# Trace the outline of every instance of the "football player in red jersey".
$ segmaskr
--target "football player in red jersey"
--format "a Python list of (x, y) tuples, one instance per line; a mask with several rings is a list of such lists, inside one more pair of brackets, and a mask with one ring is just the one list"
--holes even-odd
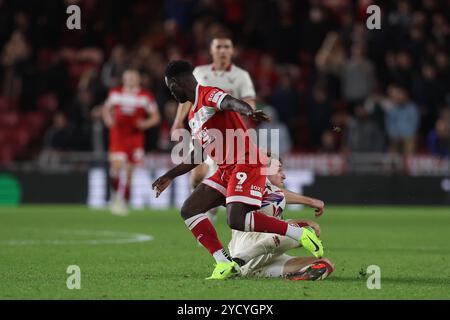
[[(111, 197), (110, 206), (112, 213), (120, 215), (127, 215), (127, 204), (130, 194), (130, 183), (134, 167), (142, 162), (144, 156), (145, 140), (145, 130), (150, 128), (159, 124), (160, 120), (160, 115), (159, 110), (152, 93), (142, 88), (140, 84), (140, 73), (136, 70), (128, 69), (122, 75), (123, 86), (111, 90), (102, 111), (103, 118), (106, 125), (110, 130), (109, 141), (109, 151), (110, 169), (109, 173), (112, 192)], [(121, 177), (121, 172), (126, 172), (125, 177)]]
[[(248, 72), (233, 63), (234, 47), (233, 42), (229, 34), (222, 32), (214, 36), (210, 45), (210, 52), (212, 59), (212, 63), (198, 66), (192, 71), (198, 82), (202, 85), (214, 87), (219, 87), (229, 94), (248, 103), (255, 110), (255, 99), (256, 95), (253, 83)], [(191, 181), (193, 189), (205, 179), (216, 172), (217, 166), (212, 159), (208, 157), (204, 163), (196, 167), (191, 173)], [(172, 126), (171, 133), (178, 129), (184, 128), (184, 121), (187, 116), (192, 105), (189, 101), (183, 104), (179, 104), (176, 117)], [(217, 207), (207, 213), (210, 220), (214, 222), (217, 216)], [(252, 125), (251, 121), (247, 121), (246, 125)], [(249, 120), (244, 117), (244, 121)]]
[[(209, 209), (222, 205), (226, 206), (228, 224), (232, 229), (249, 232), (273, 233), (289, 237), (297, 241), (315, 256), (320, 258), (323, 254), (323, 246), (311, 227), (301, 227), (255, 211), (261, 204), (267, 176), (262, 173), (268, 160), (253, 142), (246, 137), (247, 129), (240, 115), (244, 115), (258, 122), (271, 120), (261, 111), (252, 109), (248, 103), (234, 98), (219, 88), (200, 86), (192, 73), (192, 65), (186, 61), (171, 61), (166, 69), (166, 84), (178, 103), (193, 102), (189, 115), (189, 123), (194, 141), (194, 145), (200, 145), (201, 149), (217, 163), (218, 169), (215, 174), (201, 183), (184, 203), (181, 210), (181, 215), (187, 226), (196, 238), (212, 255), (216, 261), (216, 266), (210, 279), (224, 279), (238, 275), (240, 271), (239, 265), (230, 259), (218, 237), (215, 229), (205, 214)], [(189, 154), (189, 160), (178, 165), (156, 180), (152, 185), (157, 197), (169, 186), (173, 179), (192, 170), (203, 161), (197, 161), (196, 148)], [(245, 140), (233, 144), (226, 138), (230, 133), (234, 135), (232, 139)]]

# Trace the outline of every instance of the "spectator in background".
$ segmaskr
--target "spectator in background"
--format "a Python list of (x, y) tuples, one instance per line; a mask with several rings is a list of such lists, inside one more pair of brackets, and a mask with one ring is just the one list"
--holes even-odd
[(73, 131), (71, 126), (70, 126), (64, 113), (58, 112), (54, 114), (52, 126), (47, 129), (47, 132), (45, 133), (44, 144), (44, 148), (47, 150), (56, 151), (60, 151), (69, 150), (71, 147), (71, 142)]
[(110, 59), (105, 63), (103, 67), (101, 72), (101, 76), (102, 84), (109, 90), (115, 87), (120, 85), (121, 77), (126, 68), (127, 64), (127, 59), (125, 49), (122, 45), (118, 45), (113, 48)]
[(425, 63), (421, 69), (421, 73), (416, 78), (414, 82), (414, 87), (412, 95), (414, 99), (418, 104), (421, 110), (422, 116), (422, 127), (426, 133), (427, 132), (434, 127), (438, 114), (438, 108), (443, 103), (445, 96), (445, 84), (437, 80), (436, 68), (431, 63)]
[(367, 98), (373, 87), (375, 81), (374, 76), (374, 68), (371, 62), (366, 58), (366, 54), (364, 46), (360, 44), (354, 44), (351, 49), (351, 57), (343, 65), (341, 72), (341, 76), (343, 97), (352, 104), (360, 102)]
[[(271, 118), (271, 122), (265, 122), (261, 123), (258, 127), (258, 131), (265, 130), (267, 131), (267, 137), (265, 142), (264, 139), (259, 140), (259, 147), (272, 153), (282, 156), (290, 152), (292, 147), (291, 137), (290, 136), (289, 131), (285, 123), (279, 121), (277, 112), (272, 106), (266, 106), (261, 109)], [(279, 135), (279, 139), (272, 141), (273, 130), (278, 130)], [(273, 149), (275, 148), (272, 144), (272, 142), (276, 142), (279, 141), (279, 150)], [(261, 134), (261, 138), (265, 137)]]
[(404, 87), (397, 85), (390, 85), (388, 89), (388, 100), (384, 102), (386, 127), (390, 142), (390, 150), (394, 152), (398, 152), (404, 155), (411, 155), (415, 150), (415, 137), (418, 130), (420, 121), (418, 108), (414, 102), (410, 100), (409, 94)]
[(53, 121), (52, 125), (48, 128), (44, 136), (43, 147), (42, 151), (39, 157), (39, 162), (40, 166), (44, 168), (48, 168), (56, 164), (60, 163), (60, 152), (67, 151), (72, 149), (72, 140), (74, 133), (73, 128), (68, 122), (65, 114), (61, 112), (56, 112), (53, 117)]
[[(292, 77), (289, 72), (285, 70), (280, 74), (279, 85), (275, 88), (271, 97), (272, 106), (274, 107), (278, 115), (280, 120), (284, 123), (288, 125), (289, 129), (292, 130), (296, 118), (299, 112), (299, 94), (294, 86)], [(291, 130), (291, 134), (293, 133)]]
[(435, 55), (435, 60), (437, 71), (437, 78), (440, 83), (447, 84), (447, 94), (450, 92), (448, 84), (450, 83), (450, 70), (449, 53), (443, 50), (439, 50)]
[(374, 121), (371, 120), (367, 111), (362, 104), (356, 106), (355, 111), (355, 117), (351, 119), (345, 131), (344, 138), (344, 145), (347, 150), (352, 153), (365, 153), (380, 152), (384, 151), (384, 134)]
[(255, 85), (259, 88), (258, 93), (259, 98), (267, 101), (270, 97), (273, 88), (275, 88), (278, 82), (278, 74), (276, 70), (275, 62), (272, 56), (268, 54), (263, 54), (260, 58), (259, 63), (259, 67), (256, 69), (254, 78), (255, 80)]
[(444, 118), (439, 118), (436, 122), (435, 128), (428, 134), (427, 139), (427, 147), (430, 152), (434, 155), (441, 157), (448, 157), (450, 149), (450, 133), (449, 122)]
[(314, 89), (309, 99), (308, 105), (309, 111), (310, 120), (309, 122), (312, 133), (312, 140), (314, 146), (320, 145), (320, 140), (323, 133), (331, 127), (331, 121), (332, 107), (330, 99), (327, 88), (321, 84), (317, 84)]
[(414, 77), (414, 73), (411, 55), (405, 51), (401, 51), (395, 54), (394, 54), (392, 62), (390, 76), (390, 81), (398, 84), (406, 88), (410, 93), (412, 90), (412, 86)]
[(335, 32), (333, 31), (328, 33), (322, 45), (315, 58), (316, 67), (318, 72), (317, 77), (317, 81), (325, 81), (329, 90), (329, 94), (334, 98), (338, 98), (340, 96), (341, 76), (341, 69), (346, 60), (346, 52), (342, 38)]
[(3, 47), (1, 58), (1, 62), (3, 70), (3, 82), (2, 95), (17, 99), (21, 94), (23, 78), (24, 77), (31, 53), (31, 49), (23, 34), (19, 30), (12, 33), (10, 40)]
[(339, 150), (337, 140), (333, 131), (329, 130), (328, 130), (322, 134), (321, 139), (321, 146), (319, 150), (320, 153), (333, 154), (338, 152)]
[(77, 95), (69, 106), (68, 110), (68, 114), (71, 124), (74, 128), (75, 133), (73, 143), (73, 148), (76, 150), (83, 151), (90, 150), (92, 143), (92, 132), (91, 128), (92, 124), (92, 120), (91, 113), (95, 105), (94, 97), (91, 91), (83, 88), (79, 90)]

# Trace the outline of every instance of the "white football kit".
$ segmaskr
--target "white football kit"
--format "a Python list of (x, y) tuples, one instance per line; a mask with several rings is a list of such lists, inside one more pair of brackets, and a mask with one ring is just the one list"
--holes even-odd
[[(232, 257), (250, 247), (261, 241), (267, 241), (271, 238), (273, 242), (270, 248), (261, 247), (257, 249), (264, 253), (252, 259), (245, 264), (241, 269), (242, 275), (245, 276), (268, 277), (278, 277), (282, 275), (285, 263), (294, 257), (284, 254), (288, 250), (299, 246), (298, 242), (292, 239), (287, 237), (269, 233), (247, 232), (232, 230), (232, 238), (228, 247)], [(282, 220), (282, 214), (286, 204), (285, 196), (281, 189), (266, 180), (266, 187), (264, 192), (262, 204), (261, 208), (256, 211)]]
[[(216, 70), (212, 63), (207, 65), (198, 66), (194, 69), (193, 74), (200, 85), (207, 86), (218, 87), (232, 96), (238, 99), (256, 98), (254, 86), (249, 74), (247, 71), (232, 64), (224, 71)], [(205, 178), (209, 177), (217, 171), (217, 166), (213, 160), (208, 156), (205, 162), (208, 166), (208, 172)]]

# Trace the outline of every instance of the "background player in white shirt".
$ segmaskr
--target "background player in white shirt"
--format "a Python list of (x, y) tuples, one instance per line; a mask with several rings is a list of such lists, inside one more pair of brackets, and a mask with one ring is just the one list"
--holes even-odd
[[(234, 261), (241, 265), (242, 276), (253, 277), (280, 277), (295, 280), (320, 280), (325, 278), (334, 271), (334, 264), (326, 258), (302, 257), (291, 256), (286, 254), (288, 250), (301, 247), (298, 242), (287, 237), (274, 234), (236, 231), (232, 229), (232, 238), (229, 244), (229, 251)], [(300, 195), (283, 188), (285, 177), (281, 163), (278, 173), (267, 177), (266, 187), (263, 198), (262, 207), (256, 211), (281, 219), (283, 218), (282, 214), (286, 204), (302, 204), (314, 208), (316, 217), (322, 216), (325, 204), (320, 200)], [(307, 220), (288, 220), (288, 222), (297, 224), (301, 226), (311, 226), (320, 237), (320, 229), (317, 223)]]
[[(231, 38), (226, 34), (219, 34), (211, 40), (210, 51), (213, 63), (196, 67), (193, 72), (196, 79), (201, 85), (207, 86), (218, 87), (236, 98), (245, 101), (255, 110), (255, 90), (249, 73), (243, 69), (238, 67), (231, 62), (234, 54), (234, 47)], [(213, 160), (208, 157), (205, 163), (194, 169), (191, 174), (191, 180), (193, 189), (206, 178), (216, 172), (217, 167)], [(184, 127), (183, 123), (192, 105), (190, 102), (180, 104), (171, 131)], [(210, 220), (214, 221), (217, 209), (213, 209), (208, 214)]]

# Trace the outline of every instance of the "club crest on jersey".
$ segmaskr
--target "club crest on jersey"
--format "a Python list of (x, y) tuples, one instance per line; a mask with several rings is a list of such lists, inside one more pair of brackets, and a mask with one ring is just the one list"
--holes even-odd
[(197, 135), (197, 139), (200, 140), (203, 147), (206, 147), (214, 141), (211, 136), (210, 136), (207, 128), (206, 127), (200, 131)]

